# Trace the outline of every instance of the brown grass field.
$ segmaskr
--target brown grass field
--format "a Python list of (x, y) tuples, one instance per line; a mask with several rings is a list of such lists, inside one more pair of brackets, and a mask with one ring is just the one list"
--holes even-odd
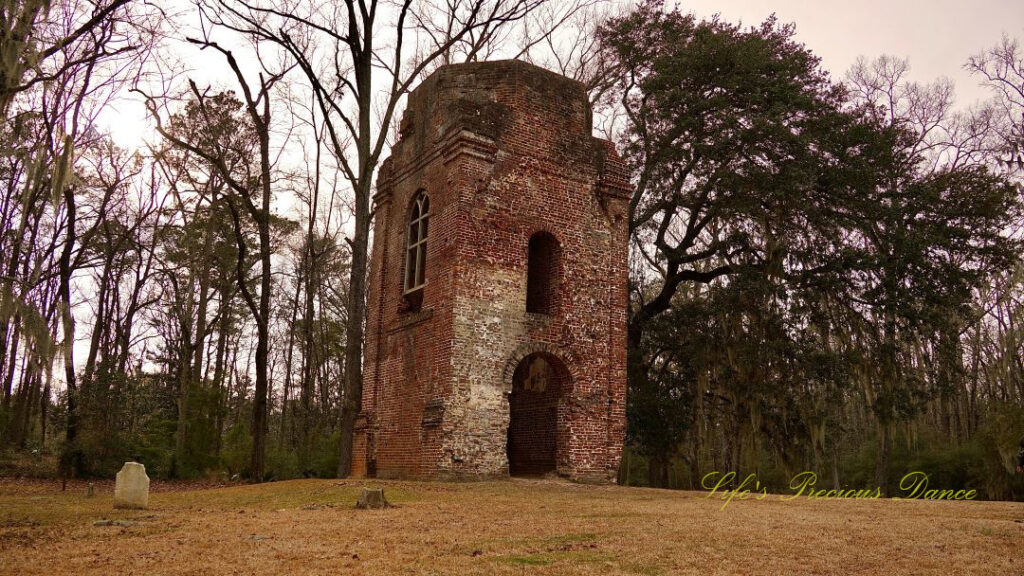
[[(154, 484), (148, 511), (113, 510), (111, 484), (98, 485), (95, 497), (86, 498), (84, 484), (76, 483), (62, 494), (56, 482), (0, 480), (0, 574), (147, 575), (438, 574), (710, 574), (714, 575), (791, 574), (881, 575), (926, 574), (1024, 575), (1024, 503), (974, 502), (795, 500), (734, 501), (721, 511), (722, 502), (703, 493), (569, 484), (555, 480), (518, 480), (457, 484), (443, 483), (306, 480), (194, 490)], [(383, 486), (393, 508), (370, 511), (352, 508), (362, 485)], [(130, 526), (95, 526), (102, 519), (130, 521)]]

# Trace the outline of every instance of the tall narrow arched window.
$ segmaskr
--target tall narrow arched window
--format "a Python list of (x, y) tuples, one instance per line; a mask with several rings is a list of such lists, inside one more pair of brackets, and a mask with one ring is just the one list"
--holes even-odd
[(528, 249), (526, 310), (530, 313), (553, 314), (558, 303), (560, 283), (560, 247), (556, 238), (548, 232), (539, 232), (530, 237)]
[(406, 236), (407, 240), (406, 245), (403, 287), (403, 294), (413, 307), (418, 308), (422, 288), (425, 283), (425, 275), (429, 217), (429, 198), (425, 192), (419, 192), (414, 199), (411, 206)]

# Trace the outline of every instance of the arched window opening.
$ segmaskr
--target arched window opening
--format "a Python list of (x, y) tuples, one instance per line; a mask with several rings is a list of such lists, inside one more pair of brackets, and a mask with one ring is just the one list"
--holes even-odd
[(422, 302), (422, 289), (425, 284), (425, 277), (429, 219), (429, 198), (425, 192), (419, 192), (412, 203), (406, 237), (406, 247), (403, 280), (403, 305), (404, 311), (418, 311)]
[(558, 303), (560, 279), (560, 248), (558, 242), (554, 236), (546, 232), (538, 232), (529, 239), (527, 274), (527, 290), (526, 307), (528, 313), (553, 314)]

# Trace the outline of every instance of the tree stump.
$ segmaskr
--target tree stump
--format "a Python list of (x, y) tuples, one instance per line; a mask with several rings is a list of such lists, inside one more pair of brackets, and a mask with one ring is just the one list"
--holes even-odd
[(363, 509), (377, 509), (390, 507), (390, 505), (386, 500), (382, 488), (371, 489), (369, 488), (363, 488), (360, 496), (356, 503), (356, 508)]

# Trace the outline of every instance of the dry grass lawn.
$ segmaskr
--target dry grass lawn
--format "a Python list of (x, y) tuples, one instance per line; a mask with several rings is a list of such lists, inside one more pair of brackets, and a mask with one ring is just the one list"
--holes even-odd
[[(895, 576), (903, 574), (1024, 574), (1024, 504), (987, 502), (863, 501), (780, 501), (776, 496), (763, 501), (735, 501), (720, 511), (721, 502), (703, 493), (576, 485), (554, 481), (520, 480), (459, 484), (373, 481), (397, 507), (366, 512), (352, 509), (362, 481), (305, 480), (192, 491), (154, 491), (148, 511), (113, 511), (111, 486), (103, 485), (91, 499), (79, 483), (62, 494), (55, 483), (0, 482), (0, 574), (244, 575), (339, 574), (721, 574), (862, 574)], [(127, 520), (131, 526), (95, 526), (100, 519)]]

